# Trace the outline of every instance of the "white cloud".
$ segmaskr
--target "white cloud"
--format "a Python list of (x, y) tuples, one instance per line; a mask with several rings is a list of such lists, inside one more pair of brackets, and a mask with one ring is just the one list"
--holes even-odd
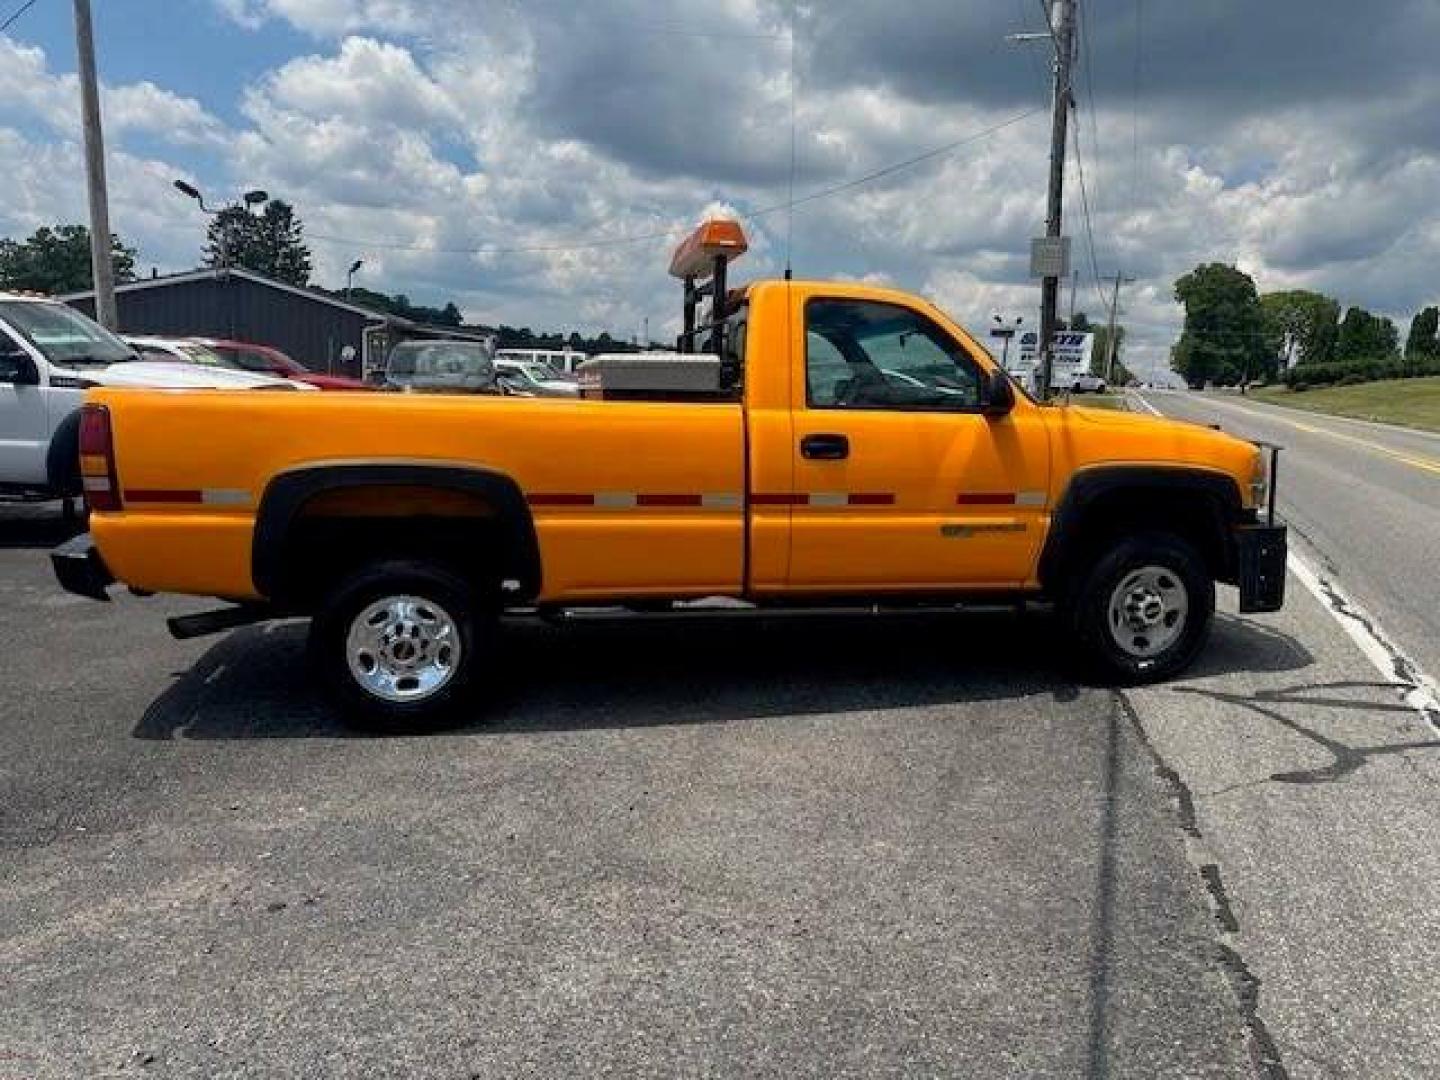
[[(785, 201), (790, 153), (787, 5), (776, 0), (592, 0), (214, 0), (242, 28), (280, 20), (310, 36), (311, 46), (252, 83), (239, 106), (244, 121), (230, 132), (199, 103), (164, 90), (163, 67), (147, 82), (107, 88), (120, 231), (163, 261), (199, 247), (193, 208), (177, 200), (156, 211), (153, 187), (175, 174), (200, 175), (227, 190), (259, 185), (296, 205), (312, 236), (318, 279), (334, 284), (354, 257), (365, 257), (365, 284), (437, 304), (453, 297), (473, 319), (629, 333), (648, 315), (657, 336), (677, 315), (677, 288), (664, 274), (670, 245), (707, 206), (723, 202), (745, 212)], [(1180, 322), (1172, 282), (1202, 260), (1238, 261), (1257, 275), (1261, 288), (1313, 286), (1400, 318), (1437, 296), (1440, 218), (1432, 197), (1440, 178), (1440, 79), (1395, 32), (1405, 0), (1377, 0), (1368, 17), (1378, 43), (1349, 43), (1390, 61), (1366, 79), (1316, 27), (1308, 63), (1328, 72), (1319, 84), (1268, 43), (1297, 2), (1275, 2), (1235, 48), (1191, 56), (1194, 40), (1215, 40), (1245, 4), (1222, 0), (1153, 13), (1135, 159), (1130, 151), (1128, 23), (1093, 11), (1100, 115), (1081, 124), (1099, 267), (1139, 277), (1122, 298), (1137, 367), (1163, 364)], [(1044, 96), (1031, 62), (1003, 46), (1009, 6), (922, 0), (904, 21), (852, 0), (800, 7), (797, 191), (802, 195), (963, 138), (1035, 106)], [(793, 247), (797, 274), (887, 281), (926, 293), (979, 330), (995, 310), (1035, 318), (1039, 288), (1028, 279), (1028, 239), (1043, 230), (1046, 121), (1039, 115), (935, 159), (796, 210)], [(84, 217), (75, 178), (47, 182), (23, 157), (72, 168), (76, 93), (71, 80), (50, 73), (42, 53), (0, 43), (0, 124), (12, 124), (0, 156), (20, 180), (5, 221)], [(786, 215), (777, 212), (751, 224), (752, 248), (741, 274), (778, 273), (785, 262)], [(1084, 275), (1078, 306), (1099, 316), (1072, 168), (1066, 219)], [(130, 155), (137, 135), (165, 139), (171, 164)], [(590, 240), (650, 236), (636, 243), (586, 247)]]

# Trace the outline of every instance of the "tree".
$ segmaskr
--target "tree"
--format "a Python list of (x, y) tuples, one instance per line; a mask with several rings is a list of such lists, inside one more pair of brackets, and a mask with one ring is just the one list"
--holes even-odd
[(1360, 307), (1352, 306), (1347, 311), (1340, 325), (1337, 347), (1338, 360), (1347, 361), (1374, 360), (1394, 360), (1398, 350), (1398, 332), (1393, 322), (1388, 318), (1376, 316)]
[(1260, 299), (1274, 351), (1281, 356), (1284, 369), (1299, 364), (1327, 363), (1335, 359), (1339, 328), (1340, 306), (1333, 298), (1309, 290), (1294, 290), (1263, 295)]
[(1407, 363), (1440, 359), (1440, 308), (1432, 306), (1425, 308), (1414, 317), (1411, 324), (1405, 348), (1404, 357)]
[[(89, 229), (82, 225), (60, 225), (55, 228), (41, 227), (22, 243), (9, 239), (0, 240), (0, 289), (25, 290), (56, 294), (86, 291), (93, 287)], [(136, 249), (124, 245), (118, 236), (112, 236), (111, 245), (115, 279), (121, 283), (135, 280)]]
[(1182, 336), (1172, 352), (1172, 367), (1192, 386), (1202, 386), (1208, 382), (1231, 385), (1263, 376), (1273, 376), (1277, 363), (1275, 352), (1267, 346), (1266, 321), (1253, 278), (1232, 266), (1214, 262), (1200, 266), (1175, 282), (1175, 298), (1187, 309)]
[(272, 200), (266, 204), (262, 214), (256, 215), (246, 207), (234, 206), (221, 210), (211, 222), (207, 233), (206, 264), (213, 267), (227, 265), (240, 266), (282, 282), (301, 286), (308, 285), (312, 265), (310, 252), (303, 239), (303, 225), (290, 205), (280, 200)]

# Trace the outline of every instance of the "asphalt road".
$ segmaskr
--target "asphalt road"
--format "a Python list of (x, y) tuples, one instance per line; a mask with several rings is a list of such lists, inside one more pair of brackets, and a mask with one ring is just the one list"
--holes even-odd
[(1166, 392), (1144, 394), (1145, 400), (1166, 415), (1202, 423), (1217, 423), (1229, 432), (1283, 446), (1278, 488), (1279, 510), (1298, 537), (1306, 555), (1339, 581), (1426, 671), (1440, 675), (1440, 460), (1440, 436), (1390, 426), (1323, 416), (1239, 399), (1233, 395)]
[(160, 618), (179, 604), (123, 598), (105, 607), (58, 594), (44, 564), (45, 524), (0, 521), (0, 647), (8, 678), (0, 739), (0, 1076), (375, 1077), (737, 1076), (1250, 1077), (1249, 1036), (1203, 882), (1189, 860), (1172, 793), (1120, 700), (1067, 679), (1044, 620), (1002, 617), (649, 627), (517, 628), (508, 678), (490, 723), (436, 738), (383, 740), (348, 736), (309, 688), (296, 625), (183, 644), (167, 639)]
[(508, 676), (486, 721), (443, 737), (379, 740), (348, 735), (310, 688), (295, 624), (177, 644), (161, 622), (183, 602), (123, 597), (105, 607), (59, 594), (44, 563), (57, 529), (44, 517), (0, 509), (0, 641), (8, 679), (0, 727), (0, 1080), (80, 1076), (565, 1076), (1428, 1077), (1440, 1074), (1440, 736), (1356, 648), (1325, 605), (1294, 582), (1285, 612), (1241, 621), (1226, 595), (1209, 649), (1185, 680), (1121, 696), (1076, 685), (1063, 662), (1067, 647), (1043, 617), (863, 619), (685, 627), (665, 623), (513, 628)]

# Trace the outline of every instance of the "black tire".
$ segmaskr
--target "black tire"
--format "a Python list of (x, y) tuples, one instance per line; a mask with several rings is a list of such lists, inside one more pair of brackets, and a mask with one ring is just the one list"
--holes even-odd
[[(362, 730), (386, 734), (424, 734), (463, 723), (472, 692), (495, 664), (498, 621), (479, 591), (445, 566), (428, 562), (395, 559), (370, 563), (339, 582), (312, 621), (310, 643), (311, 659), (347, 723)], [(366, 648), (351, 642), (352, 629), (359, 635), (372, 631), (379, 639), (371, 656), (373, 686), (366, 684), (356, 670), (365, 666), (361, 656), (352, 666), (352, 652)], [(372, 614), (388, 621), (367, 631), (357, 626), (360, 616), (377, 604), (386, 609)], [(424, 689), (420, 664), (438, 683), (432, 691)], [(417, 612), (411, 619), (393, 619), (397, 610)], [(433, 629), (447, 626), (452, 632), (436, 638)], [(409, 648), (409, 656), (397, 661), (395, 651)], [(388, 681), (391, 698), (375, 686)], [(404, 603), (401, 598), (414, 598), (424, 607)], [(443, 644), (458, 641), (458, 647)]]
[[(1063, 613), (1078, 643), (1088, 673), (1106, 684), (1136, 685), (1163, 681), (1179, 674), (1193, 662), (1207, 640), (1214, 612), (1215, 585), (1202, 554), (1185, 539), (1169, 533), (1151, 532), (1118, 539), (1085, 572), (1063, 607)], [(1160, 617), (1150, 628), (1138, 629), (1123, 616), (1138, 594), (1146, 599), (1134, 604), (1137, 618), (1156, 617), (1150, 594), (1159, 602)], [(1179, 612), (1177, 585), (1183, 591), (1185, 611), (1172, 625), (1169, 621), (1172, 611)], [(1122, 614), (1118, 620), (1113, 617), (1112, 601), (1120, 607)], [(1137, 585), (1136, 589), (1119, 592), (1126, 585)]]

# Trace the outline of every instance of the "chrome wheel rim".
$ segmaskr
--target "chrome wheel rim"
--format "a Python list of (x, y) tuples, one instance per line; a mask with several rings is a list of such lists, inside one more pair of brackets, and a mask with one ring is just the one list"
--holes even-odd
[(1144, 660), (1154, 659), (1173, 646), (1181, 638), (1187, 624), (1189, 605), (1188, 593), (1180, 576), (1168, 567), (1146, 566), (1126, 574), (1112, 592), (1108, 609), (1108, 625), (1113, 640), (1122, 651), (1134, 658)]
[(353, 679), (370, 694), (385, 701), (403, 703), (420, 701), (434, 696), (452, 680), (461, 660), (461, 643), (457, 622), (442, 606), (428, 599), (411, 595), (395, 595), (374, 601), (357, 614), (350, 624), (346, 645), (347, 660)]

